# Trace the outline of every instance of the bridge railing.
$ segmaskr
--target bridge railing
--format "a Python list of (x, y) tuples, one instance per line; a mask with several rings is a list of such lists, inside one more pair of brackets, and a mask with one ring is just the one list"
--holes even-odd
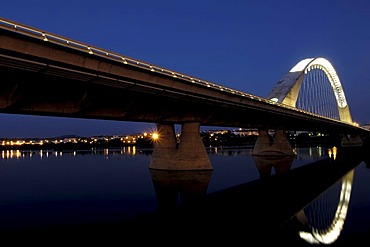
[[(269, 104), (278, 106), (309, 115), (335, 121), (335, 119), (328, 118), (328, 117), (305, 111), (298, 108), (277, 102), (261, 97), (227, 87), (211, 82), (194, 77), (158, 66), (139, 60), (116, 53), (96, 47), (57, 35), (40, 30), (2, 18), (0, 18), (0, 27), (7, 30), (38, 39), (49, 42), (76, 50), (82, 51), (97, 56), (106, 58), (116, 62), (120, 62), (128, 66), (132, 66), (182, 80), (200, 85), (217, 90), (251, 99)], [(340, 122), (342, 121), (336, 120)]]

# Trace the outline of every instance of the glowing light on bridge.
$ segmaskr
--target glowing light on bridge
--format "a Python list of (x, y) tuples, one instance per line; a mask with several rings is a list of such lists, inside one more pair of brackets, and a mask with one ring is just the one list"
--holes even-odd
[(271, 98), (270, 101), (274, 102), (278, 102), (278, 98), (274, 97), (276, 98)]
[(46, 37), (45, 33), (42, 33), (43, 39), (44, 41), (48, 41), (47, 37)]
[(158, 140), (159, 138), (159, 134), (155, 132), (153, 133), (152, 134), (152, 139), (154, 140)]

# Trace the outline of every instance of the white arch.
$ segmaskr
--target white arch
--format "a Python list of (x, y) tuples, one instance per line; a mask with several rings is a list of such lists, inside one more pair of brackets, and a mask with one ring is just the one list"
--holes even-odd
[(326, 75), (330, 83), (336, 98), (338, 108), (340, 116), (340, 120), (350, 123), (352, 123), (352, 119), (350, 114), (349, 109), (343, 89), (339, 78), (334, 68), (328, 60), (318, 57), (320, 58), (307, 58), (302, 60), (293, 67), (276, 85), (273, 89), (268, 96), (268, 99), (295, 107), (299, 91), (304, 77), (310, 70), (315, 69), (319, 69), (323, 71)]
[(320, 69), (324, 71), (329, 80), (334, 92), (338, 105), (338, 107), (343, 108), (347, 106), (347, 104), (343, 89), (339, 78), (336, 72), (336, 71), (332, 65), (329, 61), (323, 58), (308, 58), (310, 59), (305, 59), (301, 61), (295, 66), (290, 70), (290, 72), (303, 71), (304, 74), (306, 74), (312, 69)]

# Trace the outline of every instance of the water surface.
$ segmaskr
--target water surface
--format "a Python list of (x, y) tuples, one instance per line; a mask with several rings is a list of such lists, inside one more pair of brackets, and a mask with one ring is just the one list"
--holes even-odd
[[(38, 234), (42, 232), (43, 238), (64, 235), (63, 240), (73, 235), (73, 239), (92, 239), (99, 235), (111, 240), (123, 237), (127, 239), (134, 234), (145, 236), (149, 234), (177, 237), (186, 236), (187, 240), (195, 239), (211, 242), (228, 239), (232, 242), (241, 241), (267, 243), (266, 241), (293, 243), (297, 246), (322, 245), (337, 245), (363, 239), (366, 232), (370, 230), (369, 170), (362, 158), (357, 155), (338, 162), (329, 149), (320, 147), (297, 148), (295, 157), (281, 159), (251, 156), (251, 148), (241, 148), (229, 147), (207, 149), (214, 171), (161, 171), (148, 169), (152, 150), (127, 147), (120, 149), (87, 150), (58, 152), (51, 150), (23, 151), (2, 151), (0, 162), (0, 229), (4, 236), (25, 236), (37, 239)], [(342, 195), (344, 185), (349, 193)], [(340, 227), (333, 233), (327, 229)], [(344, 223), (334, 225), (333, 221), (337, 221)], [(328, 240), (329, 231), (332, 239)], [(343, 201), (343, 196), (348, 199)], [(339, 211), (341, 216), (337, 217)]]

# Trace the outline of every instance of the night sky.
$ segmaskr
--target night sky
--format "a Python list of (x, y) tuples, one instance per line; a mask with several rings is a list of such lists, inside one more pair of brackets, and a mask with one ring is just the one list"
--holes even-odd
[[(286, 0), (282, 1), (270, 0), (230, 0), (226, 1), (210, 0), (150, 0), (132, 1), (120, 0), (90, 1), (12, 0), (0, 0), (0, 17), (130, 57), (242, 91), (259, 96), (266, 97), (281, 77), (302, 59), (312, 57), (323, 57), (330, 61), (338, 73), (354, 121), (362, 125), (370, 122), (370, 0), (320, 0), (302, 1)], [(50, 137), (73, 134), (83, 136), (123, 134), (138, 133), (155, 129), (155, 123), (140, 123), (30, 116), (0, 114), (0, 138), (9, 137)]]

